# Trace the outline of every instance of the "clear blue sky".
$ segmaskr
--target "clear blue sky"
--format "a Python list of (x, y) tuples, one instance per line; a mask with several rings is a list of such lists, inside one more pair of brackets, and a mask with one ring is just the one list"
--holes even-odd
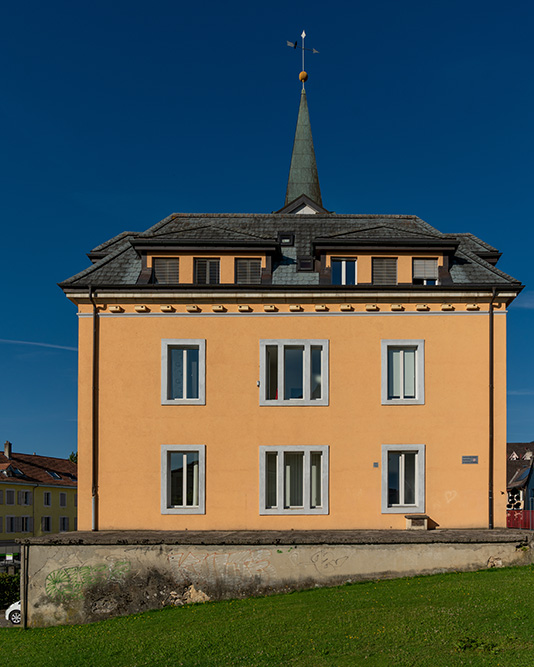
[(321, 52), (309, 58), (307, 92), (324, 205), (339, 213), (414, 213), (444, 232), (471, 232), (503, 251), (499, 266), (528, 286), (509, 311), (508, 440), (534, 441), (534, 368), (532, 338), (534, 315), (533, 209), (534, 3), (530, 0), (505, 3), (492, 0), (377, 0), (370, 2), (196, 2), (96, 0), (90, 3), (27, 0), (23, 3), (5, 3), (0, 14), (0, 54), (4, 66), (0, 104), (1, 121), (2, 321), (0, 336), (0, 439), (13, 441), (15, 451), (65, 456), (76, 449), (77, 320), (74, 308), (55, 284), (89, 265), (85, 252), (123, 230), (144, 230), (172, 212), (269, 212), (283, 205), (299, 97), (300, 55), (285, 45), (306, 29), (307, 45)]

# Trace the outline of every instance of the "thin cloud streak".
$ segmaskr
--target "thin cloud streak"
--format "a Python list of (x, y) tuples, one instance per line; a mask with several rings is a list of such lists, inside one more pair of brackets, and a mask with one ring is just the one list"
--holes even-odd
[(507, 392), (507, 395), (512, 396), (534, 396), (534, 390), (512, 390)]
[(26, 345), (44, 347), (64, 350), (77, 352), (79, 348), (74, 347), (51, 344), (38, 342), (24, 341), (18, 340), (0, 339), (0, 343), (17, 344), (22, 345)]

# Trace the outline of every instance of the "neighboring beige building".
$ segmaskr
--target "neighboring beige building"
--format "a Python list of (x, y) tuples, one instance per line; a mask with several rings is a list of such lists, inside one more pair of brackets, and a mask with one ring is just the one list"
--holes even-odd
[(36, 454), (22, 454), (13, 451), (11, 443), (6, 441), (3, 451), (0, 455), (0, 549), (14, 543), (15, 538), (44, 535), (77, 529), (77, 464), (67, 459), (41, 456)]
[(79, 312), (79, 403), (80, 529), (234, 530), (399, 529), (414, 521), (447, 528), (506, 526), (506, 308), (522, 289), (521, 283), (498, 269), (499, 250), (468, 233), (443, 233), (414, 215), (344, 215), (323, 208), (305, 96), (303, 89), (285, 205), (270, 214), (173, 214), (143, 232), (123, 232), (90, 252), (91, 266), (60, 285)]

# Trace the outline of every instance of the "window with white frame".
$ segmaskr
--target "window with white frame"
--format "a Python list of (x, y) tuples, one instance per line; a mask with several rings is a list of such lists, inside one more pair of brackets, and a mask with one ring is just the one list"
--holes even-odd
[(381, 386), (382, 404), (392, 404), (409, 405), (424, 404), (425, 400), (424, 393), (424, 340), (381, 340), (381, 359), (382, 367)]
[(52, 517), (50, 516), (42, 516), (41, 519), (41, 531), (44, 532), (51, 532), (52, 530)]
[(438, 282), (438, 261), (434, 258), (413, 258), (413, 284), (418, 285), (436, 285)]
[(52, 494), (48, 491), (44, 491), (43, 494), (43, 504), (46, 508), (47, 507), (51, 506), (52, 503), (51, 498)]
[(205, 405), (205, 356), (206, 342), (202, 339), (163, 339), (161, 351), (161, 404), (166, 405)]
[(162, 445), (161, 450), (161, 514), (205, 514), (205, 445)]
[(8, 489), (5, 493), (5, 499), (6, 505), (14, 505), (15, 503), (15, 491), (13, 490)]
[(357, 285), (356, 261), (355, 257), (351, 259), (334, 258), (331, 261), (331, 276), (332, 284), (337, 285)]
[(382, 513), (420, 513), (425, 511), (425, 445), (382, 445)]
[(64, 492), (60, 492), (59, 497), (59, 506), (62, 507), (66, 507), (67, 505), (67, 494)]
[(33, 495), (31, 491), (23, 491), (19, 490), (17, 493), (17, 501), (19, 505), (32, 505), (33, 499), (32, 497)]
[(328, 514), (329, 492), (328, 486), (329, 474), (328, 446), (260, 446), (260, 515), (277, 514)]
[(59, 531), (61, 532), (65, 532), (69, 530), (69, 517), (61, 516), (59, 519)]
[(261, 340), (260, 345), (260, 405), (328, 405), (328, 388), (329, 346), (328, 340)]
[(29, 516), (23, 516), (19, 518), (21, 519), (20, 526), (20, 531), (25, 533), (32, 532), (33, 532), (33, 517)]

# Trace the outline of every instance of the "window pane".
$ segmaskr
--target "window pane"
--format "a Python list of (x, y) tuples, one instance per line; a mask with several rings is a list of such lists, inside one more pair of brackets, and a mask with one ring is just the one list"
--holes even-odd
[(209, 270), (209, 284), (219, 284), (219, 262), (218, 258), (213, 260), (208, 260)]
[(310, 395), (311, 399), (320, 399), (322, 394), (322, 380), (321, 376), (322, 366), (322, 346), (311, 346), (311, 391)]
[(187, 473), (187, 497), (186, 506), (198, 506), (199, 502), (199, 452), (187, 452), (186, 457)]
[(199, 375), (199, 348), (188, 348), (186, 351), (187, 374), (186, 378), (187, 382), (187, 394), (186, 398), (193, 399), (197, 399), (199, 396), (199, 389), (198, 385)]
[(404, 461), (404, 497), (403, 504), (415, 504), (415, 500), (416, 496), (415, 491), (416, 477), (415, 479), (416, 471), (416, 453), (403, 453)]
[(183, 492), (184, 470), (184, 457), (182, 452), (171, 452), (169, 455), (170, 460), (169, 464), (170, 476), (170, 484), (171, 488), (170, 497), (170, 506), (183, 506), (184, 502)]
[(341, 264), (341, 260), (332, 260), (331, 265), (331, 272), (332, 284), (338, 285), (342, 285)]
[(168, 357), (169, 361), (168, 384), (168, 399), (179, 399), (183, 398), (183, 352), (184, 352), (183, 348), (170, 347)]
[(401, 398), (401, 350), (390, 348), (388, 350), (388, 399)]
[(400, 480), (399, 476), (400, 468), (400, 453), (396, 452), (388, 452), (388, 506), (391, 506), (400, 504)]
[(356, 285), (356, 275), (355, 271), (356, 263), (354, 260), (346, 260), (345, 265), (346, 263), (346, 268), (345, 285)]
[(266, 362), (267, 376), (266, 380), (267, 384), (266, 391), (266, 399), (271, 400), (276, 400), (278, 397), (278, 350), (277, 346), (266, 346)]
[(321, 507), (322, 503), (322, 490), (321, 486), (322, 478), (322, 466), (321, 468), (322, 454), (319, 452), (312, 452), (310, 456), (311, 462), (311, 485), (310, 502), (312, 508)]
[(266, 453), (266, 508), (277, 508), (277, 453)]
[(284, 457), (285, 494), (284, 505), (287, 508), (303, 506), (303, 464), (304, 456), (303, 452), (287, 452)]
[(285, 346), (284, 351), (284, 399), (303, 399), (303, 365), (304, 347), (300, 346)]
[(207, 260), (203, 259), (195, 259), (195, 282), (198, 284), (206, 284), (207, 280)]
[(404, 394), (403, 398), (408, 399), (415, 398), (415, 356), (416, 352), (415, 349), (407, 349), (403, 351), (404, 359)]

